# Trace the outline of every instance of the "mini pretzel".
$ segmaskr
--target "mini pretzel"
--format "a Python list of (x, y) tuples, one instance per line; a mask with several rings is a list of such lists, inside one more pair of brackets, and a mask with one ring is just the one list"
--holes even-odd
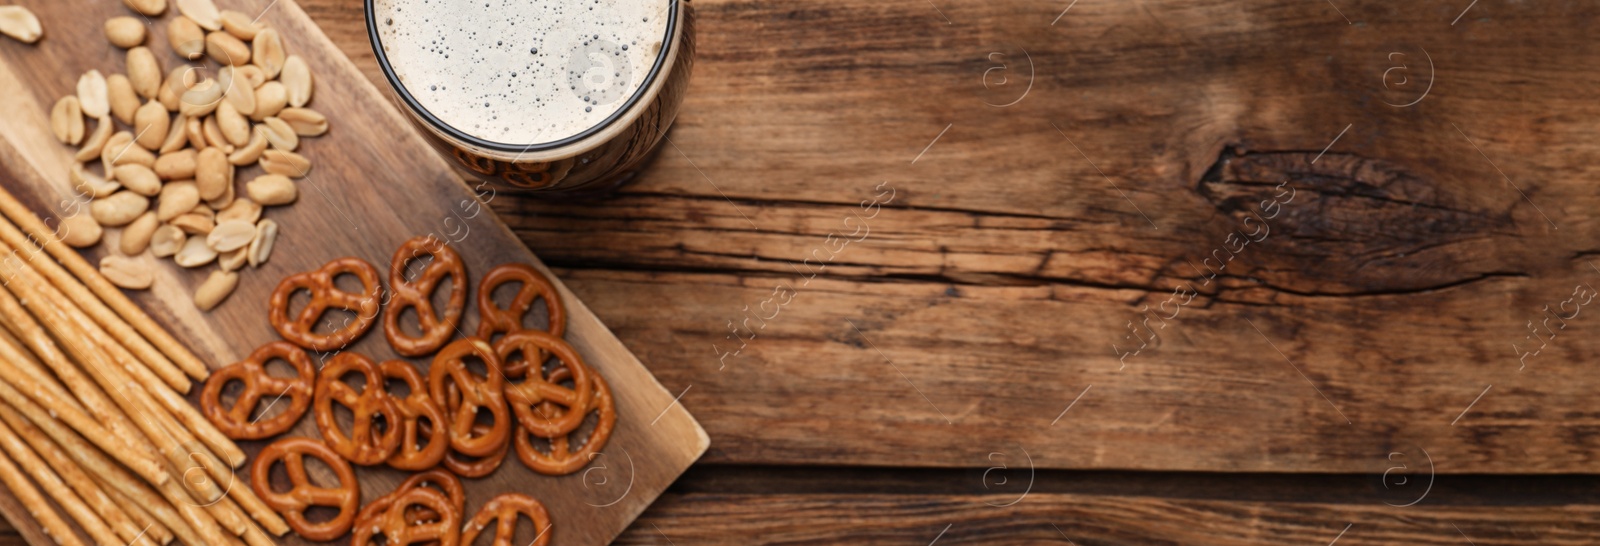
[[(330, 351), (346, 346), (366, 333), (377, 319), (382, 289), (377, 271), (371, 264), (357, 258), (348, 257), (334, 260), (313, 271), (291, 275), (280, 282), (269, 300), (269, 320), (282, 337), (304, 348), (321, 351)], [(353, 324), (348, 324), (328, 334), (318, 334), (313, 330), (329, 308), (346, 310), (356, 314)], [(290, 297), (300, 289), (310, 292), (311, 301), (292, 319), (287, 315)], [(363, 291), (357, 294), (338, 289), (334, 281), (340, 274), (354, 274), (363, 285)]]
[[(397, 487), (394, 494), (404, 490), (431, 485), (447, 495), (457, 513), (465, 515), (465, 494), (463, 486), (459, 478), (445, 469), (438, 468), (417, 473), (408, 478)], [(437, 519), (438, 515), (426, 509), (418, 509), (407, 515), (414, 520), (420, 519), (425, 520)]]
[[(353, 527), (352, 546), (364, 546), (370, 544), (374, 536), (382, 534), (386, 539), (386, 544), (408, 544), (431, 543), (440, 546), (458, 546), (460, 537), (461, 513), (444, 493), (430, 488), (417, 487), (398, 491), (374, 501), (362, 510), (362, 516)], [(421, 520), (407, 516), (423, 510), (431, 511), (438, 516), (434, 520)]]
[(547, 546), (551, 540), (552, 528), (548, 513), (543, 504), (529, 496), (515, 493), (508, 493), (496, 497), (485, 503), (476, 515), (466, 524), (461, 537), (461, 544), (473, 544), (483, 530), (487, 528), (491, 521), (495, 522), (495, 534), (490, 546), (513, 546), (513, 539), (519, 514), (531, 520), (537, 533), (536, 538), (526, 546)]
[[(595, 402), (590, 410), (598, 409), (599, 416), (597, 425), (586, 441), (575, 451), (571, 449), (571, 434), (549, 439), (550, 454), (539, 451), (525, 431), (516, 431), (515, 442), (518, 456), (525, 465), (537, 472), (548, 475), (563, 475), (572, 473), (588, 465), (608, 441), (616, 423), (615, 406), (609, 387), (599, 374), (593, 374), (595, 393)], [(559, 417), (563, 410), (546, 401), (536, 408), (540, 414), (549, 418)], [(566, 379), (567, 372), (563, 369), (551, 374), (550, 381), (561, 381)]]
[[(558, 337), (564, 334), (566, 323), (564, 304), (553, 284), (540, 272), (527, 264), (509, 263), (492, 268), (483, 278), (476, 297), (480, 315), (477, 337), (486, 340), (492, 340), (494, 335), (524, 329), (523, 319), (537, 299), (544, 299), (548, 310), (548, 331)], [(521, 286), (508, 307), (500, 308), (494, 303), (494, 292), (499, 286), (510, 282), (520, 282)]]
[[(448, 451), (440, 465), (457, 475), (466, 478), (481, 478), (492, 474), (502, 465), (510, 450), (512, 442), (508, 440), (501, 445), (497, 451), (487, 457), (474, 457), (463, 455), (453, 450)], [(474, 434), (487, 434), (491, 427), (481, 424), (474, 424)]]
[[(524, 380), (519, 383), (508, 383), (504, 388), (505, 398), (514, 411), (521, 426), (529, 432), (546, 439), (565, 435), (575, 430), (583, 423), (594, 396), (589, 369), (575, 349), (560, 338), (549, 333), (536, 330), (519, 330), (509, 333), (496, 344), (496, 350), (504, 363), (513, 362), (512, 356), (519, 353), (524, 356)], [(574, 385), (570, 389), (550, 380), (545, 375), (542, 364), (534, 365), (528, 358), (547, 353), (557, 358), (569, 372)], [(534, 407), (547, 402), (559, 406), (565, 411), (559, 417), (545, 418), (536, 414)]]
[(450, 447), (446, 429), (442, 427), (432, 427), (426, 434), (418, 421), (425, 420), (430, 423), (445, 423), (444, 411), (428, 394), (426, 381), (413, 365), (400, 359), (383, 362), (379, 369), (383, 378), (399, 380), (406, 384), (409, 391), (407, 398), (393, 398), (399, 414), (399, 420), (389, 425), (400, 430), (401, 438), (398, 450), (387, 460), (390, 466), (398, 469), (416, 471), (431, 468), (440, 462)]
[[(465, 491), (458, 477), (445, 469), (435, 468), (411, 476), (400, 484), (390, 493), (371, 502), (356, 516), (357, 525), (364, 521), (371, 522), (380, 517), (391, 508), (395, 499), (407, 490), (431, 485), (446, 495), (456, 513), (464, 516)], [(406, 508), (405, 519), (412, 522), (429, 521), (436, 521), (441, 518), (441, 514), (430, 507), (415, 505)]]
[[(389, 287), (393, 293), (388, 313), (384, 315), (383, 328), (386, 339), (399, 354), (406, 356), (418, 356), (433, 353), (446, 343), (456, 331), (466, 304), (467, 277), (461, 257), (455, 250), (431, 235), (409, 239), (394, 254), (389, 270)], [(405, 308), (415, 308), (421, 333), (413, 338), (402, 329), (399, 321)], [(449, 299), (441, 315), (435, 313), (432, 297), (447, 276), (451, 281)], [(414, 259), (423, 255), (431, 255), (433, 259), (423, 270), (415, 281), (406, 281), (406, 266)]]
[[(430, 395), (446, 409), (446, 422), (440, 424), (447, 429), (452, 449), (467, 455), (480, 457), (490, 455), (507, 442), (512, 425), (502, 391), (505, 379), (498, 356), (490, 346), (482, 340), (469, 338), (457, 340), (448, 345), (437, 354), (429, 369)], [(487, 410), (492, 418), (492, 427), (482, 434), (478, 433), (473, 426), (481, 410)], [(463, 359), (469, 356), (475, 357), (483, 361), (486, 367), (486, 376), (480, 377), (470, 371)]]
[[(309, 357), (302, 349), (288, 342), (276, 341), (259, 347), (246, 359), (218, 370), (207, 380), (201, 395), (201, 406), (206, 417), (231, 439), (263, 439), (285, 432), (295, 425), (311, 404), (316, 371)], [(269, 397), (268, 408), (286, 396), (289, 400), (286, 410), (274, 417), (250, 420), (263, 397)], [(283, 359), (296, 369), (297, 377), (287, 378), (272, 376), (266, 372), (265, 366), (271, 359)], [(231, 381), (240, 381), (244, 386), (232, 408), (223, 409), (221, 399), (221, 391)]]
[[(284, 516), (288, 524), (296, 533), (310, 541), (319, 542), (332, 540), (350, 531), (359, 507), (360, 486), (350, 465), (324, 444), (310, 438), (293, 437), (282, 439), (262, 449), (251, 468), (251, 486), (255, 493), (269, 506)], [(339, 481), (338, 488), (325, 488), (313, 485), (307, 474), (304, 459), (307, 455), (317, 458), (333, 470)], [(285, 492), (275, 492), (270, 484), (270, 468), (279, 461), (283, 463), (291, 484), (291, 489)], [(327, 522), (315, 523), (306, 520), (305, 511), (314, 505), (337, 508), (339, 512)]]
[[(385, 390), (377, 364), (367, 357), (353, 352), (341, 352), (333, 357), (324, 367), (317, 379), (314, 414), (316, 423), (329, 447), (354, 464), (366, 466), (384, 462), (399, 448), (401, 439), (400, 413), (394, 401)], [(352, 431), (348, 436), (338, 427), (332, 407), (334, 401), (349, 408), (353, 415)], [(358, 393), (341, 379), (351, 372), (362, 374), (365, 382), (363, 391)], [(387, 428), (380, 433), (373, 424), (376, 417), (382, 417)]]

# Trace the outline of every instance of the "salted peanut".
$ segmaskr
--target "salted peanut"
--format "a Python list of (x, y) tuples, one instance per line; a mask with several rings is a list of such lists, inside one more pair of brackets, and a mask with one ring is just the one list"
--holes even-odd
[(219, 253), (217, 261), (221, 270), (230, 272), (239, 270), (247, 264), (249, 247), (245, 246), (231, 251)]
[(220, 253), (234, 250), (245, 247), (254, 239), (256, 228), (253, 223), (237, 220), (219, 222), (207, 237), (208, 246)]
[(183, 15), (191, 19), (197, 24), (208, 31), (214, 31), (222, 29), (221, 13), (211, 0), (176, 0), (178, 11)]
[(249, 198), (262, 205), (267, 206), (287, 205), (294, 202), (297, 198), (298, 191), (293, 181), (286, 176), (274, 174), (260, 176), (246, 184), (246, 193)]
[(217, 210), (215, 218), (217, 222), (222, 223), (235, 221), (248, 223), (253, 225), (259, 220), (262, 212), (262, 207), (248, 198), (236, 200), (228, 206)]
[(207, 80), (196, 84), (180, 95), (179, 111), (190, 118), (200, 118), (211, 114), (221, 100), (224, 89), (216, 80)]
[(285, 62), (280, 77), (287, 90), (289, 105), (296, 107), (305, 106), (311, 99), (313, 92), (314, 84), (312, 75), (308, 66), (304, 59), (297, 55), (289, 55)]
[(27, 8), (19, 6), (0, 6), (0, 33), (24, 43), (36, 43), (42, 35), (43, 28), (36, 16)]
[(270, 174), (299, 179), (307, 175), (311, 167), (309, 160), (298, 154), (282, 150), (269, 150), (264, 151), (260, 163), (263, 169)]
[(196, 290), (194, 299), (196, 307), (203, 311), (208, 311), (214, 308), (229, 296), (238, 284), (239, 275), (235, 272), (229, 271), (214, 271)]
[(122, 256), (109, 255), (101, 259), (99, 266), (100, 273), (113, 284), (124, 289), (139, 290), (148, 289), (153, 283), (153, 274), (146, 264), (134, 259)]
[(77, 162), (86, 162), (100, 156), (106, 144), (112, 136), (115, 125), (110, 116), (97, 121), (96, 129), (85, 141), (83, 145), (73, 157)]
[(103, 228), (92, 218), (86, 214), (76, 214), (61, 220), (58, 237), (67, 245), (77, 248), (85, 248), (93, 246), (99, 242), (103, 234)]
[(121, 184), (129, 191), (142, 196), (154, 196), (159, 193), (162, 185), (160, 179), (151, 168), (137, 164), (116, 165), (113, 169), (115, 180)]
[(225, 139), (234, 146), (242, 146), (247, 143), (250, 137), (252, 125), (234, 106), (231, 102), (225, 100), (219, 105), (215, 115), (219, 129)]
[(254, 88), (243, 76), (235, 67), (224, 67), (219, 74), (219, 81), (225, 82), (224, 99), (235, 107), (238, 113), (247, 116), (255, 111), (256, 101)]
[(187, 236), (179, 227), (170, 224), (159, 226), (154, 232), (149, 243), (149, 248), (154, 256), (163, 258), (173, 256), (185, 243)]
[(207, 148), (207, 144), (204, 133), (202, 119), (190, 117), (186, 117), (185, 128), (187, 139), (190, 145), (197, 149), (203, 149)]
[(216, 198), (205, 201), (204, 205), (207, 209), (212, 211), (219, 210), (226, 208), (234, 202), (236, 194), (234, 186), (230, 181), (222, 195)]
[(204, 39), (205, 37), (204, 30), (193, 20), (183, 16), (178, 16), (169, 23), (167, 35), (172, 49), (181, 57), (191, 60), (199, 59), (203, 54), (205, 47)]
[(276, 117), (268, 117), (261, 123), (266, 130), (265, 135), (268, 142), (274, 149), (291, 152), (298, 148), (299, 140), (297, 131), (285, 121)]
[(167, 110), (158, 102), (151, 100), (136, 110), (134, 128), (137, 134), (136, 141), (141, 147), (151, 151), (158, 150), (164, 141), (170, 128), (170, 121)]
[(119, 243), (122, 253), (129, 256), (135, 256), (141, 254), (149, 246), (156, 231), (161, 225), (155, 211), (147, 211), (125, 227), (122, 232)]
[(214, 147), (219, 149), (225, 154), (231, 154), (236, 148), (223, 134), (215, 116), (207, 116), (202, 123), (202, 132), (206, 139), (207, 147)]
[(312, 109), (295, 107), (297, 108), (287, 108), (279, 112), (276, 117), (289, 125), (297, 135), (305, 137), (312, 137), (324, 135), (328, 129), (328, 122), (325, 116)]
[(74, 94), (63, 97), (56, 102), (51, 111), (50, 119), (52, 132), (56, 138), (64, 144), (75, 145), (79, 144), (84, 136), (84, 119), (79, 99)]
[(105, 78), (98, 70), (91, 70), (81, 76), (77, 84), (76, 90), (81, 109), (88, 117), (99, 118), (107, 116), (110, 112), (107, 85)]
[(90, 204), (90, 215), (95, 221), (103, 226), (113, 227), (125, 225), (132, 222), (147, 211), (149, 206), (149, 199), (142, 195), (125, 190), (115, 193), (105, 198), (93, 200)]
[(188, 213), (200, 204), (200, 198), (194, 182), (190, 181), (174, 181), (164, 185), (157, 200), (157, 213), (158, 219), (164, 222), (174, 219), (181, 215)]
[[(133, 133), (126, 131), (121, 131), (111, 135), (101, 151), (101, 159), (104, 165), (109, 168), (129, 164), (153, 167), (155, 158), (151, 152), (137, 145), (134, 141)], [(108, 171), (108, 180), (115, 180), (117, 175), (112, 171)]]
[(286, 63), (286, 54), (279, 35), (275, 29), (267, 28), (260, 31), (252, 42), (252, 55), (253, 63), (261, 69), (268, 80), (277, 79)]
[(222, 195), (228, 186), (231, 186), (234, 175), (234, 166), (228, 162), (227, 157), (219, 148), (207, 148), (197, 153), (196, 159), (196, 170), (195, 174), (199, 198), (207, 200), (214, 199)]
[(93, 199), (109, 196), (121, 188), (121, 183), (108, 181), (99, 175), (90, 171), (81, 163), (74, 163), (69, 171), (69, 180), (73, 185), (74, 193)]
[[(215, 228), (215, 223), (212, 218), (200, 213), (190, 212), (179, 216), (173, 219), (169, 224), (176, 227), (180, 230), (189, 235), (202, 235), (209, 234), (211, 230)], [(202, 236), (201, 246), (205, 245)]]
[(265, 74), (259, 67), (253, 64), (248, 64), (231, 68), (236, 76), (247, 82), (252, 89), (258, 88), (267, 81)]
[(180, 114), (176, 114), (170, 123), (168, 132), (157, 153), (164, 154), (173, 153), (184, 149), (187, 144), (187, 133), (186, 128), (187, 122), (187, 118)]
[(215, 31), (207, 34), (205, 41), (206, 45), (205, 49), (208, 56), (217, 63), (227, 66), (238, 66), (248, 63), (251, 55), (251, 48), (238, 38), (226, 32)]
[(280, 113), (287, 105), (287, 90), (281, 82), (275, 81), (268, 81), (255, 90), (256, 107), (254, 113), (250, 114), (251, 119), (258, 122)]
[(161, 14), (166, 8), (166, 0), (123, 0), (124, 4), (131, 9), (146, 16), (156, 16)]
[(224, 10), (220, 12), (222, 28), (237, 38), (247, 41), (255, 39), (256, 35), (266, 27), (256, 22), (252, 17), (241, 12), (232, 10)]
[(214, 225), (216, 221), (215, 216), (216, 215), (215, 210), (208, 205), (204, 204), (197, 204), (194, 208), (189, 211), (190, 214), (194, 214), (212, 220)]
[(145, 41), (146, 35), (145, 25), (139, 19), (128, 16), (118, 16), (107, 20), (104, 24), (104, 32), (108, 40), (115, 46), (126, 49), (141, 45)]
[(181, 98), (181, 94), (184, 89), (178, 89), (174, 86), (182, 86), (181, 81), (184, 75), (177, 73), (183, 69), (178, 69), (167, 77), (157, 95), (157, 100), (162, 103), (165, 108), (171, 112), (175, 112), (179, 111)]
[(134, 114), (141, 105), (141, 101), (131, 82), (124, 74), (114, 74), (107, 77), (108, 100), (112, 115), (117, 119), (128, 125), (134, 125)]
[(182, 180), (195, 178), (197, 165), (197, 151), (190, 149), (184, 149), (170, 153), (163, 154), (158, 157), (153, 169), (161, 180)]
[(217, 253), (206, 244), (204, 237), (189, 237), (173, 257), (175, 262), (179, 265), (186, 268), (198, 267), (211, 262), (217, 257)]
[(270, 219), (262, 219), (256, 226), (257, 233), (248, 248), (248, 262), (253, 267), (257, 267), (261, 264), (266, 262), (270, 256), (278, 233), (278, 224)]
[(163, 82), (163, 72), (160, 64), (152, 51), (148, 47), (140, 46), (128, 50), (126, 62), (127, 76), (137, 94), (147, 99), (155, 99)]
[(252, 128), (251, 137), (247, 143), (228, 156), (228, 161), (235, 166), (246, 166), (256, 163), (268, 146), (266, 138), (266, 130), (262, 125), (257, 125)]

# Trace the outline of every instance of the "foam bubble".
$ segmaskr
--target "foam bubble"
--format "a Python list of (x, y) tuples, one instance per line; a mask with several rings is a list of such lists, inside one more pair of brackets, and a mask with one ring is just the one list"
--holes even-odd
[(645, 81), (664, 40), (670, 0), (582, 0), (558, 1), (500, 0), (374, 0), (374, 20), (385, 21), (377, 30), (391, 69), (413, 97), (434, 116), (462, 132), (493, 142), (515, 145), (543, 144), (572, 136), (599, 124), (620, 109)]

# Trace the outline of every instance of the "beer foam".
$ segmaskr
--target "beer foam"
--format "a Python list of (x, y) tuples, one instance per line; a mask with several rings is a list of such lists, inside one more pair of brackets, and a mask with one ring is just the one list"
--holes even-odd
[(373, 22), (391, 70), (413, 98), (432, 115), (465, 134), (508, 146), (546, 144), (575, 135), (600, 124), (623, 107), (643, 84), (663, 47), (671, 0), (373, 0)]

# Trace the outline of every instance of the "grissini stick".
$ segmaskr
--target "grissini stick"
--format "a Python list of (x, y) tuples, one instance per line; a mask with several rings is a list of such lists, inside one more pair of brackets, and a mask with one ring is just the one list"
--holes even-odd
[(26, 507), (34, 518), (51, 538), (60, 546), (83, 546), (83, 543), (56, 511), (45, 500), (39, 491), (6, 455), (0, 453), (0, 483), (4, 483), (21, 504)]
[[(84, 317), (72, 315), (76, 309), (51, 286), (40, 281), (31, 269), (17, 266), (12, 260), (0, 259), (0, 274), (12, 279), (7, 287), (17, 299), (33, 302), (29, 309), (35, 318), (63, 343), (68, 352), (88, 373), (126, 414), (131, 417), (135, 426), (144, 433), (144, 439), (154, 446), (156, 452), (165, 456), (174, 468), (187, 468), (191, 461), (179, 442), (159, 422), (172, 417), (159, 409), (147, 390), (139, 387), (120, 364), (111, 361), (108, 347), (116, 343)], [(183, 484), (200, 490), (199, 502), (209, 503), (221, 496), (221, 491), (210, 481), (198, 483), (187, 481)]]
[[(135, 350), (142, 355), (153, 357), (164, 355), (169, 358), (151, 358), (147, 361), (156, 366), (163, 362), (176, 366), (193, 379), (201, 380), (209, 376), (209, 368), (196, 356), (135, 304), (118, 288), (107, 280), (75, 250), (61, 242), (54, 232), (4, 188), (0, 188), (0, 241), (22, 249), (24, 244), (33, 245), (21, 234), (25, 232), (46, 251), (60, 261), (60, 265), (43, 259), (45, 274), (61, 285), (97, 317), (113, 325), (109, 328), (120, 337), (131, 340), (136, 346), (154, 344), (160, 351)], [(124, 335), (121, 331), (130, 325), (139, 335)], [(189, 389), (173, 387), (184, 393)], [(61, 266), (71, 271), (70, 276)]]
[(141, 480), (60, 422), (42, 407), (28, 399), (4, 382), (0, 380), (0, 418), (15, 430), (24, 430), (30, 425), (36, 426), (63, 448), (74, 460), (100, 479), (102, 483), (128, 498), (136, 505), (147, 509), (154, 518), (160, 521), (181, 541), (191, 544), (204, 544), (198, 535), (177, 513), (169, 502), (156, 494), (147, 483)]
[[(146, 369), (94, 321), (32, 268), (0, 263), (0, 273), (19, 281), (29, 298), (50, 303), (48, 309), (34, 309), (35, 314), (53, 326), (57, 334), (69, 339), (88, 338), (88, 345), (101, 350), (105, 354), (97, 354), (78, 342), (69, 345), (78, 361), (95, 372), (96, 380), (104, 387), (129, 384), (127, 373), (136, 376), (145, 389), (117, 389), (115, 396), (119, 405), (130, 415), (140, 415), (139, 427), (176, 468), (185, 468), (196, 462), (218, 481), (232, 481), (234, 477), (229, 467), (195, 441), (191, 431), (210, 432), (211, 443), (240, 464), (245, 460), (244, 454), (191, 406)], [(236, 534), (245, 534), (252, 525), (238, 503), (225, 499), (214, 481), (204, 480), (199, 482), (187, 481), (195, 496), (217, 520)], [(232, 488), (231, 495), (249, 508), (252, 516), (279, 534), (287, 532), (287, 525), (247, 488)], [(187, 424), (187, 428), (162, 417), (156, 405), (162, 406)], [(120, 361), (120, 367), (107, 361), (107, 357)], [(186, 459), (180, 446), (188, 449), (190, 457)]]
[[(113, 453), (118, 460), (152, 483), (169, 481), (170, 477), (160, 463), (143, 450), (135, 448), (123, 438), (114, 436), (97, 421), (86, 413), (73, 409), (67, 404), (51, 396), (42, 389), (34, 386), (27, 376), (8, 362), (0, 360), (0, 384), (4, 384), (3, 390), (14, 393), (19, 397), (29, 398), (41, 406), (49, 408), (49, 417), (53, 420), (58, 419), (74, 429), (79, 431), (108, 453)], [(15, 404), (21, 401), (7, 398)], [(28, 391), (32, 396), (21, 394)]]
[[(6, 358), (20, 368), (40, 385), (49, 390), (51, 395), (70, 402), (79, 409), (87, 410), (78, 401), (75, 396), (66, 389), (25, 346), (23, 342), (12, 334), (9, 323), (4, 316), (0, 316), (0, 335), (0, 358)], [(9, 300), (9, 292), (3, 292), (5, 298)], [(13, 299), (9, 303), (15, 303)]]
[[(6, 287), (18, 300), (28, 300), (34, 303), (29, 309), (40, 322), (57, 337), (63, 340), (66, 349), (126, 415), (140, 417), (131, 420), (137, 429), (143, 431), (145, 435), (130, 434), (123, 438), (131, 445), (149, 448), (159, 454), (165, 454), (175, 468), (184, 468), (186, 459), (185, 455), (175, 454), (161, 442), (168, 435), (155, 421), (165, 415), (158, 410), (139, 403), (142, 399), (137, 395), (146, 394), (143, 388), (126, 388), (134, 385), (116, 365), (106, 361), (106, 355), (87, 340), (88, 336), (77, 328), (58, 305), (37, 286), (23, 278), (16, 279)], [(90, 436), (94, 430), (105, 430), (96, 422), (81, 426), (69, 418), (79, 417), (62, 402), (41, 399), (39, 403), (62, 414), (74, 428)], [(0, 259), (0, 274), (9, 274), (14, 267), (9, 260)], [(167, 481), (141, 472), (153, 484), (158, 485)], [(27, 393), (31, 390), (14, 381), (12, 385)], [(0, 371), (9, 367), (0, 364)]]
[(139, 521), (128, 513), (96, 482), (94, 478), (75, 462), (56, 444), (29, 422), (25, 426), (9, 427), (20, 438), (64, 480), (115, 532), (127, 544), (133, 544), (142, 534), (151, 534), (143, 530), (150, 524)]
[[(129, 441), (129, 446), (137, 448), (138, 431), (127, 417), (60, 349), (53, 337), (25, 310), (15, 296), (8, 290), (0, 289), (0, 322), (22, 339), (32, 354), (40, 357), (72, 393), (68, 396), (62, 396), (52, 388), (48, 394), (56, 395), (71, 409), (81, 409), (98, 419), (107, 431)], [(13, 363), (24, 364), (28, 359), (7, 353), (8, 347), (0, 346), (0, 358), (10, 358)], [(151, 451), (147, 454), (153, 459), (155, 453)]]
[(0, 449), (13, 462), (36, 481), (38, 486), (61, 506), (64, 511), (88, 534), (91, 539), (100, 544), (119, 544), (121, 540), (95, 511), (80, 497), (30, 448), (7, 426), (0, 422)]
[[(179, 438), (183, 439), (193, 433), (222, 459), (242, 461), (245, 457), (242, 451), (184, 399), (165, 385), (107, 332), (64, 294), (46, 280), (29, 262), (46, 262), (50, 260), (28, 260), (19, 265), (12, 258), (0, 263), (0, 275), (23, 286), (24, 290), (38, 296), (34, 301), (49, 301), (58, 316), (65, 317), (77, 325), (79, 330), (111, 359), (117, 362), (121, 371), (132, 376), (145, 387), (144, 391), (186, 426)], [(0, 242), (0, 253), (17, 250), (16, 257), (21, 258), (21, 249), (12, 249), (6, 243)], [(60, 335), (62, 326), (58, 323), (53, 329)]]
[(106, 495), (112, 498), (113, 502), (122, 508), (144, 534), (138, 541), (137, 546), (159, 546), (172, 543), (175, 537), (169, 529), (141, 506), (113, 488), (106, 487)]

